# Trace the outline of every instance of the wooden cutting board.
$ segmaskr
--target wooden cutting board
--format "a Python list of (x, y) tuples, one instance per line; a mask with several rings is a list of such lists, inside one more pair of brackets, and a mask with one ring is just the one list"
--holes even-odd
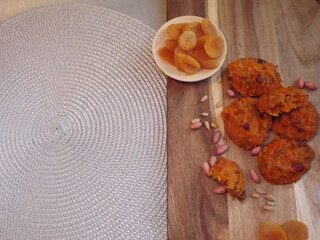
[[(253, 183), (248, 176), (248, 170), (252, 168), (257, 169), (257, 160), (245, 150), (238, 147), (225, 135), (225, 141), (231, 146), (225, 157), (237, 162), (245, 173), (247, 182), (247, 190), (250, 195), (258, 185), (277, 197), (277, 207), (275, 212), (268, 212), (262, 208), (264, 204), (263, 198), (258, 200), (249, 197), (242, 203), (231, 198), (227, 195), (214, 195), (213, 188), (218, 185), (215, 181), (202, 175), (201, 164), (213, 154), (215, 147), (212, 141), (213, 130), (208, 132), (205, 128), (195, 131), (189, 129), (190, 121), (202, 112), (210, 112), (209, 119), (218, 123), (220, 131), (224, 132), (223, 122), (220, 116), (223, 106), (229, 105), (233, 100), (226, 96), (225, 91), (228, 87), (226, 76), (227, 64), (242, 57), (258, 57), (278, 65), (278, 69), (287, 86), (294, 84), (296, 79), (301, 76), (307, 80), (316, 83), (320, 88), (320, 1), (312, 0), (255, 0), (167, 0), (168, 20), (183, 15), (195, 15), (209, 18), (220, 27), (226, 38), (228, 47), (228, 52), (226, 60), (220, 72), (209, 79), (196, 83), (182, 83), (169, 78), (168, 83), (168, 215), (168, 239), (173, 240), (183, 239), (188, 240), (206, 240), (215, 239), (248, 240), (258, 239), (258, 228), (260, 223), (264, 221), (273, 221), (281, 224), (290, 219), (303, 221), (309, 228), (309, 240), (320, 240), (320, 131), (309, 143), (317, 153), (312, 165), (312, 169), (296, 184), (277, 186), (271, 185), (263, 179), (260, 185)], [(305, 90), (309, 95), (310, 100), (320, 114), (320, 90), (314, 91)], [(200, 104), (199, 100), (204, 95), (209, 95), (209, 101)], [(224, 101), (222, 107), (216, 109), (215, 104), (220, 100)]]

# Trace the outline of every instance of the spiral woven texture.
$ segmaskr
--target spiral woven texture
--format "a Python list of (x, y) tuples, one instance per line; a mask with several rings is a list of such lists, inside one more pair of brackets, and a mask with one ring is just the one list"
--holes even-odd
[(137, 20), (117, 12), (100, 7), (80, 4), (63, 4), (34, 9), (10, 19), (0, 25), (0, 239), (44, 239), (83, 239), (138, 240), (167, 239), (166, 124), (166, 79), (156, 66), (152, 57), (151, 48), (154, 31)]

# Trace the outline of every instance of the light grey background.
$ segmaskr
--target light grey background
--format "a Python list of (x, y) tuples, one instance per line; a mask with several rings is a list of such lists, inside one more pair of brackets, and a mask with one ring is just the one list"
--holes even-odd
[(166, 0), (0, 0), (0, 22), (1, 22), (11, 17), (27, 10), (39, 7), (53, 4), (64, 3), (73, 3), (71, 2), (91, 4), (104, 7), (112, 9), (128, 15), (137, 19), (144, 23), (155, 30), (157, 30), (161, 25), (165, 23), (166, 19)]

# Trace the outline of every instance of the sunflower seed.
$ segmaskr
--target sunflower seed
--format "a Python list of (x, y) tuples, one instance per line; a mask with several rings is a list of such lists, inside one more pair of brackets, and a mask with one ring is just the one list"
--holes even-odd
[(196, 118), (191, 121), (193, 123), (200, 122), (202, 120), (200, 118)]
[(206, 95), (204, 95), (200, 100), (200, 102), (204, 102), (208, 100), (208, 96)]
[(269, 194), (264, 197), (269, 201), (275, 202), (274, 201), (276, 200), (275, 196), (271, 195), (273, 194)]
[(210, 131), (210, 125), (208, 121), (205, 121), (204, 124), (208, 131), (209, 129)]
[(260, 198), (260, 194), (256, 193), (252, 193), (251, 195), (252, 197), (257, 199)]
[(215, 108), (220, 108), (218, 107), (222, 106), (223, 102), (221, 100), (217, 102), (215, 106), (217, 107)]
[(212, 128), (217, 128), (218, 127), (216, 123), (212, 122), (210, 124)]
[(275, 207), (277, 205), (276, 202), (268, 201), (267, 201), (266, 205)]
[(266, 194), (266, 191), (260, 188), (255, 188), (255, 191), (258, 193), (262, 195)]
[(207, 112), (203, 112), (202, 114), (201, 112), (201, 116), (205, 116), (205, 117), (209, 115)]
[(275, 207), (267, 205), (264, 205), (263, 209), (264, 208), (266, 210), (271, 211), (275, 211)]

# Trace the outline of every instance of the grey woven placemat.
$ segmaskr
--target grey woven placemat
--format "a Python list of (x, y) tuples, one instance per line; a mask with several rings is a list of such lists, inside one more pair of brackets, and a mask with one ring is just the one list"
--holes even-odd
[(100, 7), (78, 4), (50, 6), (29, 11), (0, 24), (0, 239), (108, 239), (112, 240), (123, 239), (167, 239), (166, 140), (166, 93), (165, 78), (156, 66), (152, 58), (151, 47), (154, 31), (143, 24), (125, 15)]

